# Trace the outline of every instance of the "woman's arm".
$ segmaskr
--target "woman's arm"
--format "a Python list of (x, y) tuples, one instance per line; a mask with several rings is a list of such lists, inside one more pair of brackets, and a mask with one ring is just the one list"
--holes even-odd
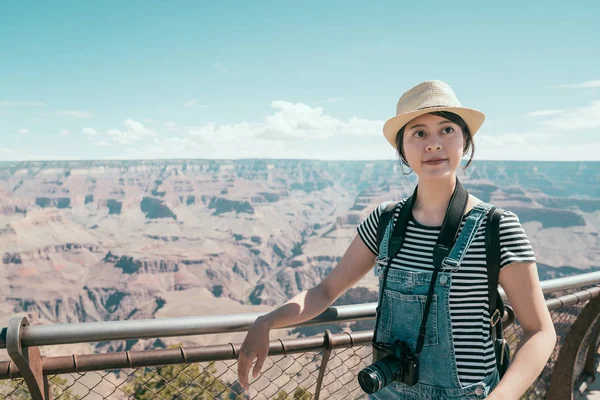
[(517, 351), (508, 369), (497, 387), (487, 399), (518, 399), (533, 383), (542, 371), (554, 348), (556, 341), (556, 335), (552, 319), (546, 305), (543, 293), (540, 286), (536, 263), (532, 262), (518, 262), (507, 265), (500, 271), (499, 282), (506, 294), (510, 305), (514, 308), (515, 315), (522, 327), (524, 335), (518, 346)]
[(358, 281), (373, 268), (375, 261), (375, 256), (364, 243), (360, 237), (356, 235), (340, 261), (330, 274), (319, 284), (308, 290), (300, 293), (278, 308), (256, 319), (242, 344), (238, 358), (238, 378), (240, 383), (245, 389), (249, 389), (248, 375), (252, 362), (256, 359), (253, 374), (254, 378), (258, 375), (268, 354), (269, 344), (269, 331), (273, 328), (279, 328), (303, 322), (317, 316), (327, 309), (337, 298)]
[(356, 235), (337, 265), (324, 280), (309, 290), (301, 292), (283, 305), (267, 314), (260, 317), (261, 322), (270, 328), (279, 328), (303, 322), (318, 316), (330, 306), (335, 300), (356, 283), (374, 267), (375, 261), (375, 256), (366, 246), (360, 237)]

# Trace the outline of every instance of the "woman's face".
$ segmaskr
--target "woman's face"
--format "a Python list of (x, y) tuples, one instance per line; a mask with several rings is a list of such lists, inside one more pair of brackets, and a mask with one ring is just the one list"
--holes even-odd
[(450, 177), (459, 167), (464, 152), (464, 139), (462, 130), (458, 125), (442, 117), (430, 114), (424, 114), (406, 123), (403, 139), (403, 146), (405, 158), (409, 165), (421, 179), (440, 179)]

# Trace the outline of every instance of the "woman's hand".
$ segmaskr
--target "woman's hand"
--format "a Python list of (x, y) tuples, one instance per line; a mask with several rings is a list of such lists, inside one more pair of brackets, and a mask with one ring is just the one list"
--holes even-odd
[(268, 355), (269, 347), (269, 336), (270, 328), (266, 322), (259, 317), (254, 323), (248, 332), (242, 345), (238, 357), (238, 380), (240, 384), (245, 390), (249, 390), (248, 374), (252, 363), (256, 358), (256, 363), (253, 369), (253, 378), (257, 377)]

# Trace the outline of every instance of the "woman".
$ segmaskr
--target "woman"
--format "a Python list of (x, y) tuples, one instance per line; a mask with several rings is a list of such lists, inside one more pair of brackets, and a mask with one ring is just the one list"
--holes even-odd
[[(443, 386), (427, 382), (409, 386), (396, 381), (373, 394), (371, 398), (457, 398), (518, 399), (536, 379), (550, 356), (556, 340), (554, 328), (541, 291), (533, 250), (516, 215), (506, 210), (500, 220), (501, 269), (499, 279), (524, 333), (519, 349), (503, 377), (499, 383), (492, 344), (489, 335), (489, 320), (484, 236), (485, 222), (480, 226), (458, 269), (452, 274), (447, 303), (436, 316), (437, 323), (447, 322), (451, 328), (434, 340), (426, 340), (422, 352), (436, 352), (438, 342), (447, 344), (451, 354), (440, 354), (436, 362), (420, 363), (420, 373), (424, 378), (439, 376)], [(457, 170), (463, 157), (471, 150), (471, 162), (474, 148), (473, 137), (484, 121), (484, 115), (479, 111), (462, 107), (451, 88), (441, 81), (426, 81), (403, 93), (397, 105), (397, 115), (385, 123), (384, 136), (397, 151), (403, 168), (408, 167), (418, 176), (418, 191), (401, 248), (391, 261), (389, 272), (401, 276), (424, 274), (433, 270), (433, 248), (457, 184)], [(314, 287), (297, 295), (281, 307), (257, 319), (249, 331), (241, 347), (238, 363), (239, 382), (248, 389), (248, 373), (252, 362), (257, 359), (252, 376), (257, 377), (267, 355), (270, 330), (302, 322), (317, 316), (372, 269), (379, 252), (377, 241), (377, 227), (382, 206), (378, 206), (358, 227), (358, 232), (339, 263), (323, 281)], [(392, 306), (389, 316), (382, 318), (379, 327), (388, 332), (388, 339), (402, 338), (401, 326), (420, 326), (420, 318), (396, 315)], [(469, 194), (465, 210), (465, 215), (483, 201)], [(398, 219), (398, 208), (393, 216)]]

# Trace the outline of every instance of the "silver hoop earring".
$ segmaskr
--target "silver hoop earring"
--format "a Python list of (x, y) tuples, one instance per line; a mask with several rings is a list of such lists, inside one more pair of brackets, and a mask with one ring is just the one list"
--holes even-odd
[(404, 167), (406, 165), (408, 166), (408, 164), (406, 164), (403, 162), (401, 164), (401, 168), (403, 173), (405, 176), (410, 175), (413, 171), (412, 167), (408, 173), (405, 172)]

